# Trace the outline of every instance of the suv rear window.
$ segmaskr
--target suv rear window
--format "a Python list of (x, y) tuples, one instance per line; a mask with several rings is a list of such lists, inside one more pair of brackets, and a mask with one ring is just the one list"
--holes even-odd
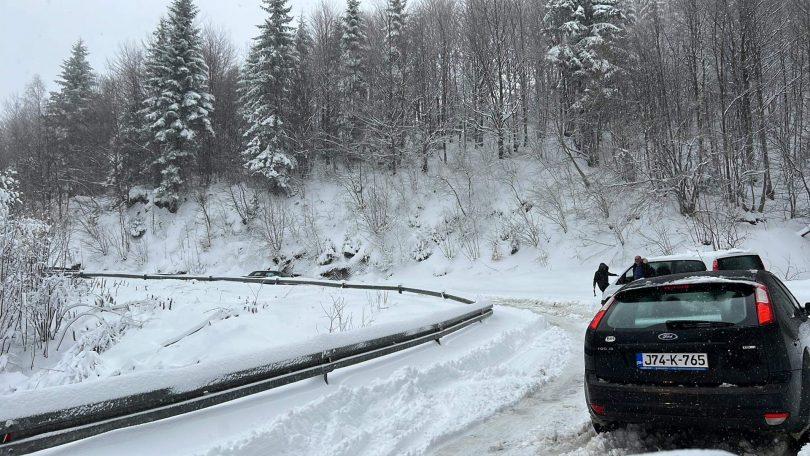
[(640, 329), (658, 326), (666, 327), (667, 323), (695, 321), (725, 324), (756, 324), (756, 316), (754, 310), (754, 287), (746, 284), (704, 283), (700, 284), (675, 285), (627, 290), (616, 295), (616, 300), (609, 309), (606, 320), (606, 326), (616, 329)]
[(672, 261), (650, 262), (650, 266), (655, 270), (657, 276), (682, 273), (706, 271), (706, 266), (702, 261), (688, 260), (674, 260)]
[(764, 265), (761, 259), (758, 255), (743, 255), (741, 256), (736, 256), (724, 258), (719, 258), (717, 259), (719, 270), (765, 270)]

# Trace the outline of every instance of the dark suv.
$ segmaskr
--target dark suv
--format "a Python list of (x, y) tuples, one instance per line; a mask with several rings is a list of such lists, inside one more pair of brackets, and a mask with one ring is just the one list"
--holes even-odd
[(585, 393), (593, 424), (597, 432), (628, 423), (646, 423), (659, 426), (770, 430), (799, 435), (807, 428), (810, 408), (810, 353), (800, 337), (800, 325), (808, 320), (808, 304), (801, 305), (778, 278), (766, 271), (715, 271), (673, 275), (634, 282), (623, 287), (601, 308), (588, 327), (585, 340)]

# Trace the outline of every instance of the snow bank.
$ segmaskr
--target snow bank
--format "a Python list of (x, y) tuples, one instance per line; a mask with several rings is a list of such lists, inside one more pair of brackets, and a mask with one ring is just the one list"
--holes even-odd
[[(168, 389), (174, 392), (190, 391), (211, 384), (227, 374), (302, 357), (311, 354), (402, 332), (425, 326), (485, 307), (486, 302), (472, 305), (446, 306), (424, 314), (394, 322), (379, 324), (342, 333), (323, 334), (292, 344), (288, 344), (268, 349), (254, 347), (250, 350), (237, 351), (231, 356), (202, 360), (192, 365), (162, 369), (152, 369), (98, 379), (91, 379), (80, 383), (19, 392), (0, 396), (0, 421), (54, 411), (112, 399), (124, 396), (163, 389)], [(217, 343), (211, 339), (204, 339), (209, 343)]]
[(515, 403), (528, 393), (542, 387), (563, 369), (573, 341), (561, 330), (549, 326), (543, 317), (525, 310), (497, 307), (493, 315), (482, 323), (447, 336), (440, 344), (428, 344), (333, 372), (328, 385), (317, 379), (301, 382), (181, 416), (139, 426), (115, 431), (49, 450), (48, 455), (138, 455), (143, 453), (144, 436), (148, 436), (149, 452), (155, 454), (189, 455), (194, 454), (225, 455), (290, 455), (294, 454), (369, 455), (420, 454), (432, 443), (446, 439), (454, 433)]
[(389, 376), (359, 387), (343, 386), (319, 399), (283, 414), (267, 425), (253, 431), (250, 436), (213, 448), (208, 455), (265, 455), (270, 447), (279, 455), (318, 454), (345, 455), (372, 454), (376, 455), (421, 454), (433, 443), (495, 413), (504, 406), (514, 403), (557, 373), (569, 349), (570, 340), (558, 328), (549, 329), (545, 320), (532, 316), (531, 323), (520, 328), (501, 333), (457, 358), (445, 360), (425, 367), (404, 365)]

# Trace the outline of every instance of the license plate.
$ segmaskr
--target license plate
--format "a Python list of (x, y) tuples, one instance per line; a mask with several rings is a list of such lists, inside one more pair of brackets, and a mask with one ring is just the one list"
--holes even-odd
[(637, 353), (636, 358), (636, 364), (639, 369), (648, 370), (708, 370), (708, 358), (706, 353)]

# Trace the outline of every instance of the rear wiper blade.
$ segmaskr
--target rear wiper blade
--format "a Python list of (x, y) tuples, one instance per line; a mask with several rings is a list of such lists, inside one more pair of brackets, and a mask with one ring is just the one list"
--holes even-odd
[(665, 322), (668, 329), (687, 328), (714, 328), (735, 326), (735, 324), (733, 323), (718, 321), (694, 320), (670, 320)]

